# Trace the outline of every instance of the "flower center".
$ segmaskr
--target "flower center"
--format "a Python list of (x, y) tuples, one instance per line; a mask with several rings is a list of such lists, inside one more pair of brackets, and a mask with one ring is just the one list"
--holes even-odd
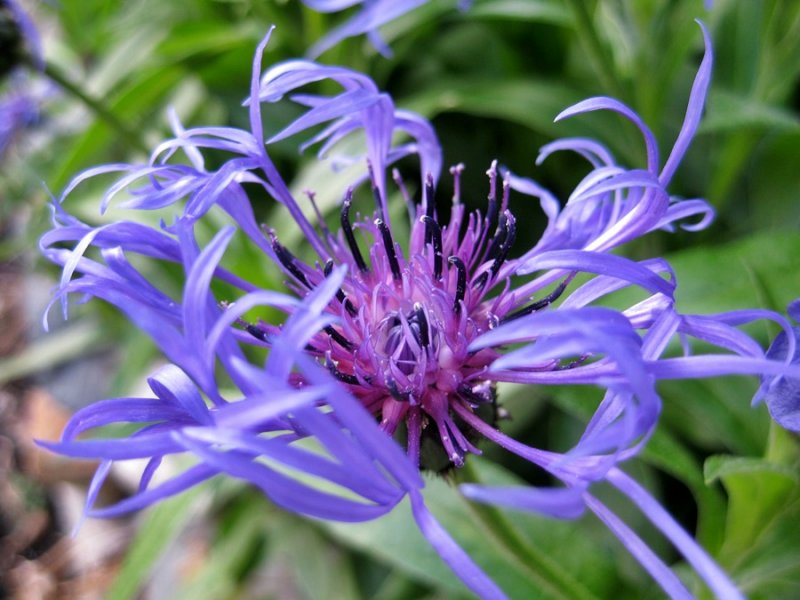
[[(490, 298), (487, 293), (510, 276), (514, 268), (507, 259), (516, 233), (514, 216), (507, 210), (508, 184), (504, 182), (499, 200), (496, 193), (496, 169), (489, 171), (491, 182), (488, 209), (485, 216), (478, 211), (468, 214), (456, 197), (448, 224), (440, 224), (433, 208), (433, 183), (429, 180), (421, 204), (412, 205), (413, 222), (406, 254), (395, 244), (390, 227), (380, 218), (351, 221), (349, 194), (342, 206), (340, 231), (336, 236), (323, 227), (324, 241), (331, 256), (324, 268), (309, 266), (295, 258), (270, 231), (272, 247), (300, 296), (320, 283), (336, 263), (349, 265), (348, 275), (328, 309), (338, 320), (312, 338), (307, 350), (319, 358), (328, 368), (377, 419), (384, 430), (407, 444), (409, 455), (424, 469), (442, 470), (462, 464), (467, 453), (480, 453), (474, 446), (474, 431), (455, 415), (456, 403), (493, 425), (497, 418), (496, 395), (486, 369), (500, 354), (493, 348), (470, 352), (469, 343), (499, 322), (527, 311), (512, 312), (520, 303), (506, 288)], [(357, 243), (357, 234), (371, 242), (367, 259)], [(266, 340), (269, 332), (247, 326), (252, 335)], [(546, 305), (540, 302), (532, 306), (534, 311)]]
[[(394, 364), (396, 368), (406, 376), (411, 375), (429, 347), (438, 340), (438, 330), (434, 327), (430, 327), (422, 305), (417, 303), (413, 310), (404, 315), (397, 311), (388, 315), (382, 322), (380, 329), (385, 332), (385, 340), (383, 344), (383, 351)], [(437, 352), (434, 346), (433, 353)]]

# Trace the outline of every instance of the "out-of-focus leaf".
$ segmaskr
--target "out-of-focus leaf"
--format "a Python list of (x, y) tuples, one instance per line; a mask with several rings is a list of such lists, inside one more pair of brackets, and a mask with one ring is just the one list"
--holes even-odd
[[(116, 115), (130, 124), (146, 114), (150, 114), (158, 104), (181, 79), (184, 71), (177, 67), (165, 67), (148, 72), (131, 84), (109, 104), (109, 109)], [(95, 121), (87, 130), (74, 141), (66, 155), (60, 162), (49, 184), (55, 190), (62, 190), (69, 180), (80, 170), (95, 162), (107, 161), (108, 148), (115, 140), (113, 132), (101, 121)]]
[(707, 483), (711, 483), (720, 478), (724, 479), (731, 475), (744, 475), (771, 473), (791, 481), (800, 482), (800, 473), (789, 467), (758, 458), (723, 455), (714, 455), (707, 459), (704, 466), (704, 475)]
[(107, 600), (127, 600), (135, 598), (149, 576), (153, 567), (169, 544), (196, 514), (195, 505), (205, 492), (207, 488), (203, 486), (197, 486), (181, 494), (161, 502), (147, 513), (126, 555), (119, 573), (106, 596)]
[(172, 593), (174, 598), (181, 600), (215, 600), (234, 596), (240, 583), (238, 575), (244, 566), (253, 560), (253, 553), (258, 551), (260, 537), (264, 535), (262, 519), (253, 518), (252, 514), (245, 512), (238, 517), (230, 528), (214, 539), (202, 569), (199, 574), (182, 589)]
[[(684, 443), (665, 426), (656, 429), (639, 456), (642, 461), (659, 469), (678, 480), (690, 490), (697, 504), (698, 512), (697, 534), (704, 546), (711, 550), (717, 548), (722, 541), (725, 515), (724, 500), (716, 489), (707, 485), (703, 477), (701, 465)], [(550, 401), (577, 418), (581, 422), (587, 422), (591, 417), (597, 404), (597, 390), (581, 386), (564, 386), (551, 390)], [(680, 408), (685, 403), (691, 406), (699, 406), (704, 407), (709, 399), (707, 395), (688, 392), (682, 395), (672, 396), (668, 388), (661, 386), (660, 391), (665, 403), (665, 411), (668, 415), (678, 410), (674, 403), (680, 402)], [(664, 421), (671, 424), (672, 420), (665, 417)], [(704, 423), (704, 419), (697, 419), (698, 424)], [(699, 385), (707, 382), (691, 382)]]
[[(231, 24), (218, 21), (195, 21), (176, 26), (156, 50), (160, 56), (169, 61), (184, 61), (198, 55), (204, 54), (219, 55), (243, 45), (252, 46), (267, 32), (257, 23), (248, 21), (238, 24)], [(242, 81), (243, 93), (247, 81)]]
[(796, 257), (800, 255), (800, 236), (793, 232), (758, 234), (737, 242), (711, 248), (699, 248), (676, 253), (669, 257), (678, 277), (679, 285), (677, 295), (679, 308), (684, 312), (695, 313), (709, 313), (740, 309), (744, 307), (759, 307), (782, 311), (797, 295), (800, 285), (800, 271), (797, 267)]
[[(800, 289), (800, 271), (797, 267), (797, 258), (800, 254), (800, 235), (792, 231), (755, 234), (727, 244), (710, 244), (672, 253), (665, 256), (675, 271), (678, 284), (676, 292), (677, 309), (684, 314), (711, 314), (745, 308), (764, 308), (781, 311), (797, 296)], [(632, 299), (640, 300), (640, 292), (634, 289), (621, 291), (608, 299), (608, 304), (617, 307), (629, 307)], [(762, 326), (756, 332), (766, 338), (767, 328)]]
[(701, 544), (707, 549), (713, 552), (718, 549), (723, 540), (725, 512), (725, 500), (716, 488), (707, 485), (703, 479), (699, 462), (683, 444), (666, 428), (659, 428), (653, 435), (640, 455), (642, 460), (661, 469), (686, 485), (692, 493), (696, 503), (698, 512), (696, 535)]
[(531, 80), (502, 81), (482, 79), (474, 80), (461, 78), (442, 82), (438, 85), (405, 99), (403, 105), (430, 118), (443, 111), (452, 111), (511, 120), (535, 130), (553, 135), (564, 134), (567, 123), (555, 125), (552, 119), (567, 106), (581, 99), (583, 95), (575, 89), (557, 82), (541, 80), (537, 81)]
[(797, 469), (800, 450), (796, 440), (791, 440), (793, 458), (779, 462), (766, 459), (731, 456), (712, 456), (706, 461), (705, 472), (707, 480), (721, 479), (730, 499), (725, 542), (720, 553), (721, 562), (732, 574), (749, 598), (761, 600), (781, 598), (796, 598), (800, 592), (800, 547), (797, 543), (796, 527), (800, 514), (800, 474)]
[(5, 359), (0, 360), (0, 385), (9, 381), (25, 377), (72, 359), (84, 352), (93, 348), (102, 337), (97, 322), (85, 320), (67, 326), (39, 339), (27, 347), (23, 351)]
[(469, 17), (483, 17), (509, 19), (517, 21), (527, 21), (568, 25), (572, 22), (572, 15), (563, 3), (547, 0), (476, 0), (469, 10)]
[(271, 557), (280, 564), (285, 564), (292, 575), (303, 598), (307, 600), (341, 600), (355, 599), (359, 597), (353, 571), (348, 556), (330, 545), (320, 533), (308, 523), (288, 514), (280, 514), (268, 522)]
[(737, 132), (750, 128), (772, 129), (781, 132), (800, 132), (800, 118), (795, 114), (781, 107), (770, 106), (751, 98), (732, 92), (717, 89), (710, 95), (708, 115), (702, 122), (700, 131), (704, 133)]
[(522, 125), (534, 131), (553, 138), (574, 136), (593, 137), (603, 141), (628, 164), (639, 164), (642, 160), (642, 145), (638, 134), (632, 124), (621, 129), (621, 117), (604, 113), (576, 116), (557, 123), (553, 120), (562, 110), (590, 95), (573, 86), (562, 82), (528, 77), (523, 80), (473, 79), (463, 78), (446, 80), (402, 101), (401, 105), (431, 118), (442, 112), (457, 112), (484, 117), (496, 118)]
[(748, 196), (752, 219), (751, 226), (766, 230), (774, 230), (778, 229), (800, 231), (800, 210), (798, 210), (798, 180), (797, 165), (791, 158), (797, 155), (800, 144), (800, 129), (793, 134), (789, 134), (771, 137), (759, 146), (754, 163), (754, 172), (750, 178), (750, 184), (743, 190)]
[(662, 418), (670, 427), (679, 432), (683, 438), (697, 446), (705, 448), (717, 448), (723, 446), (734, 452), (752, 456), (763, 452), (766, 436), (769, 426), (769, 418), (764, 407), (751, 407), (751, 399), (756, 390), (757, 382), (739, 377), (701, 379), (662, 382), (659, 387), (665, 405)]
[[(553, 590), (523, 561), (500, 540), (495, 529), (481, 523), (467, 501), (442, 479), (428, 479), (424, 496), (430, 509), (470, 556), (489, 573), (511, 598), (527, 599), (563, 597)], [(404, 501), (388, 515), (375, 522), (360, 524), (324, 523), (325, 527), (339, 540), (383, 560), (407, 574), (431, 585), (462, 593), (466, 590), (426, 542), (415, 526), (408, 503)], [(513, 513), (513, 528), (537, 554), (545, 556), (563, 576), (597, 597), (608, 597), (619, 583), (616, 576), (613, 555), (587, 535), (585, 518), (578, 522), (566, 522), (520, 513)], [(480, 481), (488, 485), (526, 485), (500, 467), (477, 457), (470, 457)]]

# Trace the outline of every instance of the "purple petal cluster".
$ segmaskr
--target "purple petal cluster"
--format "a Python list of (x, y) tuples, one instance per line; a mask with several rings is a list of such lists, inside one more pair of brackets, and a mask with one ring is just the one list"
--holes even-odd
[(683, 125), (670, 153), (662, 166), (657, 141), (649, 128), (634, 111), (616, 99), (605, 97), (590, 98), (565, 109), (556, 117), (556, 121), (599, 110), (616, 112), (632, 122), (641, 131), (646, 151), (646, 169), (627, 169), (616, 164), (608, 149), (595, 140), (582, 138), (561, 139), (546, 145), (540, 150), (537, 165), (555, 152), (568, 150), (577, 153), (590, 163), (592, 170), (577, 186), (562, 208), (558, 200), (531, 180), (513, 176), (509, 180), (515, 190), (539, 198), (542, 209), (548, 218), (547, 228), (538, 244), (524, 255), (523, 263), (550, 249), (577, 248), (594, 251), (606, 251), (655, 229), (670, 229), (677, 220), (700, 216), (700, 221), (681, 226), (690, 231), (702, 229), (709, 225), (714, 215), (713, 208), (701, 199), (678, 199), (669, 195), (667, 187), (692, 140), (699, 124), (711, 76), (712, 61), (711, 42), (707, 30), (701, 25), (707, 50), (693, 84)]
[(29, 87), (29, 81), (20, 81), (18, 77), (13, 77), (16, 81), (10, 85), (5, 94), (0, 97), (0, 157), (4, 156), (7, 150), (17, 137), (19, 133), (35, 123), (39, 116), (39, 95)]
[[(778, 377), (774, 378), (766, 378), (757, 399), (765, 402), (773, 419), (785, 429), (795, 432), (800, 433), (800, 379), (788, 377)], [(778, 334), (766, 353), (767, 357), (775, 360), (790, 361), (792, 365), (800, 365), (800, 326), (795, 325), (790, 331), (785, 330)], [(789, 305), (787, 312), (796, 322), (800, 322), (800, 300), (796, 300)]]
[[(76, 177), (54, 208), (54, 228), (40, 241), (44, 255), (64, 270), (54, 302), (76, 293), (101, 298), (118, 308), (154, 339), (170, 363), (148, 380), (154, 397), (110, 399), (75, 414), (61, 441), (46, 446), (65, 455), (102, 459), (87, 502), (87, 514), (106, 517), (146, 506), (221, 473), (248, 481), (288, 510), (319, 518), (358, 521), (380, 517), (408, 495), (417, 524), (448, 565), (482, 598), (504, 597), (502, 592), (453, 541), (424, 506), (420, 471), (459, 468), (485, 438), (545, 470), (562, 484), (547, 489), (462, 486), (463, 494), (476, 501), (572, 519), (589, 510), (604, 522), (672, 598), (691, 597), (684, 584), (591, 489), (604, 480), (629, 499), (682, 554), (718, 597), (741, 598), (733, 583), (662, 507), (618, 466), (638, 452), (654, 430), (661, 408), (656, 381), (728, 374), (799, 375), (787, 358), (772, 360), (738, 326), (757, 319), (772, 319), (791, 332), (784, 319), (766, 311), (750, 310), (706, 316), (682, 315), (674, 309), (676, 278), (667, 262), (658, 258), (636, 262), (607, 252), (627, 241), (699, 214), (700, 221), (683, 227), (703, 228), (713, 213), (704, 201), (673, 198), (666, 189), (696, 130), (704, 104), (713, 59), (705, 27), (706, 52), (693, 85), (684, 125), (667, 160), (661, 164), (653, 135), (633, 111), (611, 98), (593, 98), (565, 110), (560, 117), (601, 109), (622, 113), (641, 129), (648, 157), (644, 169), (624, 169), (598, 141), (566, 139), (544, 148), (542, 157), (561, 149), (585, 155), (592, 169), (564, 204), (530, 180), (490, 167), (487, 210), (469, 213), (461, 202), (460, 165), (452, 169), (456, 194), (446, 220), (434, 201), (442, 154), (431, 125), (417, 115), (402, 110), (366, 76), (343, 68), (293, 60), (260, 72), (266, 38), (256, 51), (249, 99), (250, 131), (219, 127), (185, 128), (173, 118), (174, 137), (157, 147), (147, 165), (104, 165)], [(530, 447), (500, 432), (497, 382), (594, 385), (606, 391), (584, 433), (567, 453)], [(302, 203), (292, 193), (267, 153), (269, 144), (302, 133), (312, 135), (305, 145), (321, 144), (320, 155), (332, 155), (346, 138), (362, 138), (364, 155), (338, 158), (368, 166), (355, 185), (370, 186), (375, 210), (359, 214), (354, 187), (343, 191), (338, 231), (332, 231), (320, 215), (312, 193)], [(131, 211), (166, 211), (175, 218), (155, 229), (131, 220), (91, 228), (67, 213), (62, 203), (84, 180), (112, 172), (122, 173), (103, 198), (102, 210), (120, 194)], [(226, 249), (233, 239), (254, 245), (283, 271), (291, 294), (261, 289), (226, 266)], [(517, 225), (510, 202), (512, 190), (539, 197), (549, 224), (539, 244), (513, 259)], [(411, 221), (408, 239), (397, 240), (401, 228), (390, 223), (388, 171), (395, 160), (414, 155), (421, 164), (418, 200), (395, 172)], [(137, 493), (111, 507), (95, 508), (96, 495), (114, 460), (149, 459)], [(297, 255), (280, 241), (283, 234), (256, 220), (252, 198), (265, 195), (285, 207), (308, 243), (310, 258)], [(306, 111), (272, 139), (264, 140), (261, 108), (286, 96)], [(141, 265), (147, 261), (175, 263), (184, 273), (181, 297), (169, 294), (147, 278)], [(120, 439), (78, 439), (81, 432), (114, 422), (142, 424), (136, 434)], [(640, 288), (644, 299), (622, 311), (597, 306), (607, 295), (628, 287)], [(163, 483), (151, 484), (165, 456), (189, 455), (193, 465)], [(199, 224), (211, 210), (233, 222), (204, 243)], [(259, 307), (271, 307), (288, 315), (280, 326), (252, 316)], [(342, 91), (329, 96), (306, 91), (319, 81), (336, 82)], [(693, 356), (690, 340), (712, 343), (720, 352)], [(208, 169), (203, 155), (209, 149), (228, 157), (217, 169)], [(684, 355), (665, 359), (665, 349), (674, 338), (684, 341)], [(307, 440), (314, 441), (324, 452), (309, 451)], [(307, 476), (335, 487), (313, 485)]]
[(43, 69), (43, 62), (40, 39), (35, 24), (15, 0), (2, 0), (0, 4), (0, 29), (3, 35), (2, 44), (4, 56), (0, 57), (0, 159), (4, 156), (5, 152), (20, 132), (37, 121), (39, 113), (39, 106), (43, 94), (26, 68), (27, 56), (36, 68)]

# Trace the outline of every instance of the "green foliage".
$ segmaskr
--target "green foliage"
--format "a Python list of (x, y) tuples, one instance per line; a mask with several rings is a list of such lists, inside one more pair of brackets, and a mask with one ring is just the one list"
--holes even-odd
[(192, 516), (197, 515), (197, 503), (206, 491), (205, 487), (196, 487), (184, 494), (164, 501), (148, 513), (129, 549), (115, 581), (107, 595), (108, 600), (131, 600), (137, 597), (139, 590), (147, 581), (153, 568), (168, 547), (187, 526)]

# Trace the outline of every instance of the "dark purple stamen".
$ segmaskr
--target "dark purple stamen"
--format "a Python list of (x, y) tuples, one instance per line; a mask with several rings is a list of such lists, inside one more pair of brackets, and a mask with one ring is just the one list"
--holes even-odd
[(438, 280), (441, 279), (442, 271), (442, 240), (441, 229), (436, 221), (431, 217), (426, 215), (421, 218), (426, 227), (426, 244), (432, 242), (434, 253), (434, 278)]
[(435, 190), (433, 178), (430, 174), (426, 177), (425, 186), (425, 214), (432, 218), (434, 217), (435, 199)]
[(311, 285), (304, 274), (297, 265), (296, 259), (291, 252), (279, 243), (275, 235), (274, 231), (270, 230), (269, 235), (272, 248), (280, 262), (289, 273), (297, 280), (307, 288), (312, 289)]
[(337, 369), (336, 365), (329, 355), (326, 355), (326, 361), (325, 359), (326, 366), (331, 374), (337, 379), (342, 382), (353, 385), (357, 385), (360, 383), (355, 375), (343, 373)]
[(469, 402), (477, 405), (481, 405), (489, 403), (493, 401), (492, 397), (487, 397), (476, 392), (466, 384), (462, 384), (458, 389), (458, 394), (463, 398)]
[(473, 287), (476, 289), (482, 289), (491, 277), (495, 276), (498, 270), (507, 256), (516, 234), (515, 222), (507, 210), (501, 215), (495, 235), (492, 238), (484, 257), (485, 260), (493, 259), (493, 262), (489, 270), (483, 272), (474, 280)]
[(348, 350), (351, 350), (356, 346), (346, 338), (335, 329), (329, 325), (322, 329), (337, 343), (344, 348)]
[(473, 288), (477, 290), (481, 290), (488, 280), (489, 276), (489, 270), (483, 272), (474, 280), (473, 284)]
[[(340, 287), (337, 291), (336, 296), (337, 300), (342, 304), (349, 314), (353, 317), (357, 315), (357, 310), (346, 296)], [(329, 259), (324, 266), (324, 274), (326, 278), (331, 274), (334, 266), (333, 260)]]
[(490, 231), (494, 226), (498, 213), (498, 206), (496, 188), (497, 172), (496, 165), (496, 161), (494, 161), (487, 173), (490, 179), (490, 189), (488, 199), (488, 206), (486, 218), (486, 231)]
[(259, 340), (268, 344), (269, 340), (267, 332), (263, 330), (257, 326), (252, 324), (245, 324), (245, 329), (250, 335)]
[[(425, 216), (435, 222), (434, 213), (435, 202), (434, 199), (435, 192), (433, 179), (429, 174), (426, 179), (425, 188)], [(432, 230), (426, 222), (424, 243), (427, 245), (432, 241)]]
[(500, 249), (507, 239), (508, 233), (508, 220), (505, 212), (501, 217), (495, 234), (492, 238), (486, 253), (486, 259), (496, 259), (499, 255)]
[(450, 256), (448, 259), (448, 263), (455, 266), (457, 271), (456, 290), (454, 301), (453, 309), (456, 314), (460, 313), (461, 303), (464, 299), (466, 290), (466, 267), (463, 261), (458, 256)]
[(348, 190), (347, 195), (343, 203), (340, 218), (342, 229), (352, 256), (359, 270), (363, 272), (368, 272), (368, 268), (362, 256), (357, 244), (352, 227), (349, 220), (349, 211), (351, 206), (352, 190)]
[(427, 317), (422, 304), (416, 303), (414, 306), (414, 315), (416, 318), (417, 324), (419, 328), (419, 342), (422, 347), (427, 347), (430, 345), (429, 328)]
[(394, 280), (398, 282), (401, 278), (401, 272), (393, 240), (389, 228), (382, 219), (379, 218), (375, 220), (375, 225), (379, 228)]
[(505, 227), (505, 233), (504, 238), (499, 247), (498, 252), (490, 269), (493, 276), (495, 276), (506, 259), (516, 237), (516, 228), (515, 219), (509, 211), (505, 211), (504, 215)]
[(378, 214), (380, 219), (385, 219), (385, 215), (383, 213), (383, 204), (380, 192), (376, 184), (374, 173), (371, 163), (368, 161), (367, 163), (369, 179), (371, 183), (371, 189)]
[(508, 315), (501, 320), (502, 324), (530, 314), (547, 307), (558, 299), (562, 294), (575, 275), (575, 273), (571, 273), (553, 292), (540, 300), (517, 311)]
[(322, 232), (325, 239), (329, 244), (332, 237), (332, 234), (326, 223), (324, 218), (316, 202), (316, 194), (311, 190), (304, 190), (305, 195), (307, 196), (316, 216), (319, 227)]
[(385, 377), (385, 382), (391, 396), (396, 400), (402, 402), (409, 402), (409, 395), (406, 393), (404, 394), (400, 392), (394, 379), (394, 378), (387, 374)]

